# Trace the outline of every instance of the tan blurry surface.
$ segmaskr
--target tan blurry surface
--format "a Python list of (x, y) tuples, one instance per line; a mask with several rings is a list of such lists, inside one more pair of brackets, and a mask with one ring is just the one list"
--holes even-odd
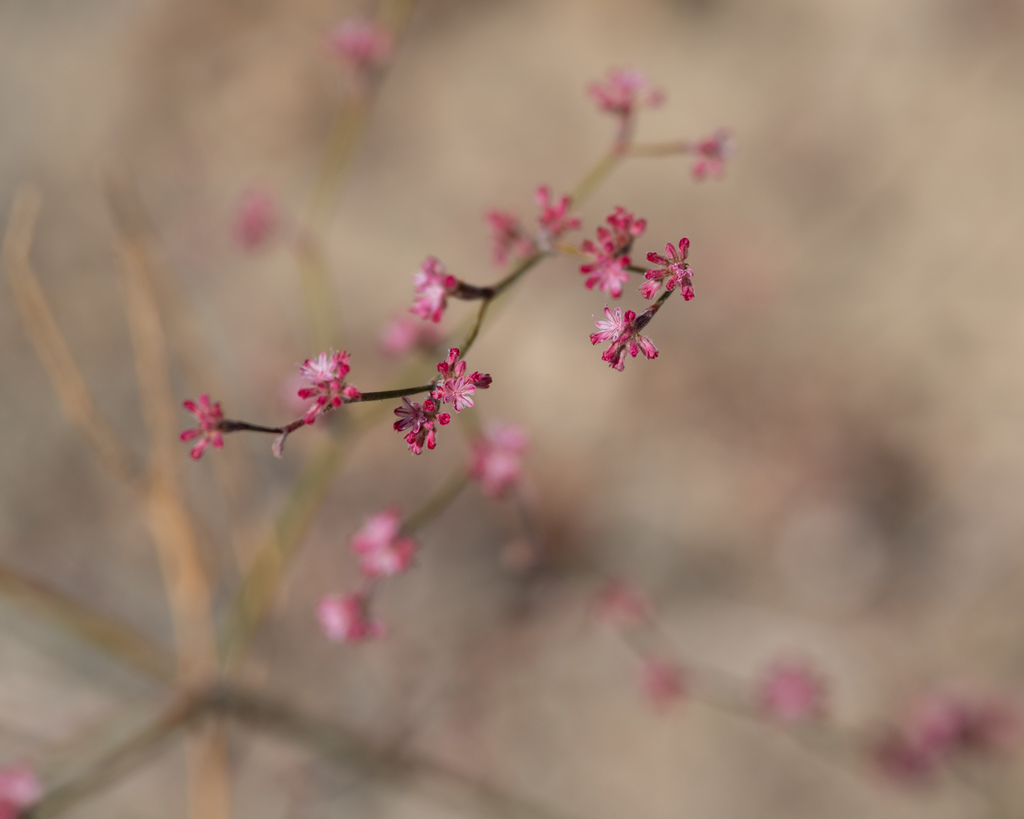
[[(629, 574), (651, 593), (684, 653), (752, 678), (778, 651), (814, 657), (831, 677), (836, 718), (857, 725), (889, 712), (928, 681), (951, 678), (1020, 692), (1024, 671), (1023, 445), (1024, 278), (1017, 240), (1024, 204), (1024, 6), (1014, 0), (632, 2), (434, 2), (418, 8), (341, 198), (325, 246), (343, 324), (334, 343), (353, 352), (352, 382), (364, 390), (387, 387), (398, 368), (375, 352), (380, 324), (408, 305), (410, 273), (428, 253), (474, 283), (495, 279), (482, 212), (493, 205), (530, 213), (536, 183), (567, 191), (605, 149), (613, 128), (582, 92), (610, 66), (638, 66), (667, 91), (667, 104), (640, 120), (639, 140), (700, 136), (723, 124), (735, 130), (739, 150), (722, 183), (693, 183), (685, 159), (639, 159), (619, 169), (582, 212), (588, 227), (619, 203), (649, 218), (644, 251), (689, 236), (698, 299), (669, 303), (650, 329), (662, 355), (612, 373), (585, 339), (605, 300), (586, 290), (569, 260), (544, 264), (513, 294), (474, 348), (469, 365), (495, 375), (479, 415), (522, 423), (534, 437), (527, 488), (550, 551), (535, 574), (509, 572), (502, 551), (522, 535), (513, 509), (468, 493), (422, 534), (426, 550), (418, 570), (384, 588), (380, 608), (394, 635), (381, 645), (341, 650), (321, 639), (311, 612), (317, 597), (355, 577), (343, 540), (365, 515), (397, 501), (411, 509), (465, 452), (459, 434), (446, 431), (437, 451), (415, 460), (387, 427), (368, 435), (341, 472), (291, 578), (286, 602), (259, 644), (274, 691), (385, 738), (407, 737), (417, 747), (580, 817), (985, 816), (980, 801), (959, 791), (910, 797), (818, 764), (772, 733), (689, 704), (662, 718), (637, 701), (633, 661), (605, 631), (584, 625), (592, 570)], [(160, 239), (164, 265), (192, 320), (164, 316), (215, 373), (216, 384), (178, 370), (178, 395), (214, 394), (232, 417), (276, 421), (289, 416), (281, 381), (310, 350), (292, 255), (283, 241), (248, 255), (230, 241), (232, 207), (247, 186), (275, 189), (290, 220), (300, 214), (342, 88), (323, 36), (349, 6), (327, 3), (6, 0), (0, 7), (0, 213), (23, 181), (38, 183), (45, 200), (32, 258), (101, 410), (137, 451), (145, 442), (128, 331), (117, 288), (115, 238), (101, 182), (114, 166), (131, 171)], [(5, 289), (0, 305), (2, 435), (0, 536), (5, 563), (57, 585), (169, 645), (170, 626), (151, 543), (130, 495), (97, 465), (64, 418)], [(50, 745), (153, 694), (151, 684), (0, 601), (0, 745), (4, 758), (46, 758)], [(235, 734), (236, 816), (423, 815), (435, 809), (410, 786), (371, 783), (244, 731)], [(220, 605), (236, 579), (230, 526), (246, 554), (322, 429), (295, 436), (280, 463), (262, 438), (240, 438), (185, 469), (209, 563), (221, 573)], [(76, 811), (75, 816), (178, 816), (182, 761), (172, 753)], [(244, 476), (227, 510), (212, 461), (219, 457)]]

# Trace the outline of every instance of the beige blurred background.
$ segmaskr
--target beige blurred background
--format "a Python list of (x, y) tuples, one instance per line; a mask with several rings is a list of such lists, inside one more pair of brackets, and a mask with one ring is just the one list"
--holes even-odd
[[(700, 136), (727, 124), (739, 146), (723, 182), (694, 183), (684, 158), (637, 159), (620, 168), (582, 211), (587, 229), (619, 203), (649, 218), (643, 251), (689, 236), (698, 299), (670, 302), (650, 329), (662, 356), (612, 372), (586, 340), (604, 295), (587, 292), (569, 259), (537, 268), (482, 335), (469, 366), (493, 373), (495, 386), (477, 402), (481, 418), (520, 422), (533, 437), (525, 490), (544, 548), (529, 570), (509, 559), (524, 531), (513, 503), (493, 504), (471, 489), (424, 532), (421, 566), (383, 589), (379, 612), (393, 630), (387, 642), (352, 650), (325, 642), (311, 613), (319, 595), (354, 582), (344, 539), (366, 515), (395, 502), (412, 509), (466, 452), (462, 437), (446, 431), (437, 451), (414, 459), (386, 426), (365, 437), (337, 478), (258, 650), (269, 687), (285, 698), (425, 752), (577, 817), (984, 817), (985, 801), (956, 786), (912, 795), (820, 763), (775, 732), (734, 720), (694, 701), (656, 715), (636, 695), (634, 660), (586, 615), (596, 573), (627, 574), (650, 593), (684, 654), (751, 679), (779, 652), (812, 657), (830, 678), (832, 714), (845, 726), (871, 725), (940, 679), (1019, 694), (1024, 675), (1024, 382), (1024, 282), (1019, 237), (1024, 205), (1024, 8), (1020, 0), (688, 0), (472, 2), (425, 0), (416, 9), (324, 241), (342, 322), (336, 343), (353, 353), (352, 382), (365, 390), (387, 387), (398, 369), (376, 351), (380, 325), (410, 302), (410, 274), (428, 253), (471, 282), (495, 280), (483, 210), (499, 205), (530, 215), (537, 183), (568, 191), (606, 148), (613, 128), (583, 91), (610, 66), (637, 66), (666, 91), (667, 104), (640, 120), (639, 141)], [(21, 183), (36, 182), (45, 197), (33, 260), (101, 408), (135, 449), (144, 445), (132, 354), (116, 278), (115, 238), (102, 181), (116, 167), (132, 175), (191, 323), (171, 326), (205, 356), (216, 384), (178, 370), (180, 398), (210, 391), (233, 417), (275, 422), (290, 417), (282, 382), (311, 350), (292, 252), (282, 234), (260, 253), (243, 253), (230, 237), (234, 203), (252, 185), (276, 192), (286, 223), (301, 214), (343, 85), (324, 40), (337, 20), (372, 7), (322, 0), (1, 0), (0, 10), (0, 215)], [(64, 419), (4, 285), (0, 288), (1, 559), (169, 644), (169, 621), (154, 551), (129, 493), (105, 473)], [(44, 761), (80, 728), (151, 700), (158, 690), (143, 678), (0, 600), (0, 755)], [(237, 817), (487, 816), (481, 805), (439, 809), (412, 785), (367, 779), (241, 728), (232, 734)], [(295, 435), (283, 462), (272, 459), (266, 439), (237, 437), (186, 471), (221, 605), (237, 580), (234, 545), (247, 555), (323, 429)], [(69, 814), (84, 817), (182, 816), (182, 757), (173, 750)], [(229, 504), (213, 476), (217, 457), (246, 476)]]

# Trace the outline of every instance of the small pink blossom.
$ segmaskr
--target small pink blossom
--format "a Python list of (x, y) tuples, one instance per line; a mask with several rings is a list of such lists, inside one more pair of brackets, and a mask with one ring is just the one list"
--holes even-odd
[(608, 71), (606, 80), (591, 83), (587, 90), (601, 110), (624, 119), (630, 118), (638, 107), (658, 107), (664, 100), (663, 91), (652, 87), (648, 79), (642, 72), (631, 69), (612, 69)]
[(518, 481), (521, 468), (521, 457), (528, 444), (527, 436), (523, 430), (514, 426), (496, 425), (487, 429), (485, 434), (472, 442), (472, 458), (469, 471), (472, 478), (479, 481), (486, 495), (496, 498), (501, 496)]
[(436, 434), (435, 423), (445, 424), (436, 412), (437, 406), (433, 400), (427, 399), (422, 405), (417, 402), (412, 402), (406, 397), (402, 397), (403, 405), (395, 409), (394, 414), (400, 419), (393, 424), (394, 430), (401, 432), (408, 430), (404, 437), (410, 450), (417, 455), (422, 453), (424, 446), (428, 449), (434, 449), (436, 445)]
[(640, 591), (631, 584), (621, 578), (615, 578), (608, 581), (599, 593), (596, 602), (596, 612), (601, 619), (619, 628), (626, 628), (648, 623), (652, 620), (653, 616), (650, 604)]
[(631, 213), (620, 207), (616, 207), (615, 211), (605, 219), (610, 227), (598, 226), (596, 241), (586, 239), (581, 246), (581, 251), (594, 260), (580, 267), (580, 273), (589, 276), (585, 284), (588, 289), (592, 289), (596, 286), (614, 298), (621, 297), (622, 286), (629, 278), (628, 268), (630, 261), (628, 254), (634, 239), (643, 233), (647, 222), (643, 219), (638, 219)]
[(346, 595), (335, 594), (324, 596), (320, 601), (317, 608), (317, 616), (324, 634), (332, 641), (354, 643), (383, 636), (384, 631), (381, 625), (369, 619), (369, 599), (362, 593), (351, 593)]
[(400, 316), (395, 318), (387, 324), (381, 334), (380, 345), (383, 352), (387, 355), (396, 357), (404, 354), (415, 348), (427, 350), (432, 349), (438, 344), (442, 337), (436, 326), (405, 316)]
[(691, 141), (688, 145), (689, 152), (696, 155), (692, 168), (693, 177), (700, 182), (708, 177), (720, 178), (724, 175), (725, 161), (735, 153), (735, 144), (730, 130), (725, 128), (719, 128), (711, 135), (702, 139)]
[(418, 315), (425, 320), (430, 320), (436, 323), (440, 321), (447, 304), (447, 296), (452, 294), (457, 290), (459, 283), (457, 278), (448, 274), (440, 261), (433, 257), (428, 257), (414, 275), (415, 290), (419, 294), (409, 312)]
[(684, 676), (678, 665), (672, 662), (648, 657), (644, 662), (641, 672), (641, 684), (644, 694), (658, 710), (664, 709), (671, 705), (685, 694)]
[(624, 368), (625, 358), (627, 354), (635, 358), (640, 351), (649, 359), (658, 357), (658, 351), (654, 344), (639, 332), (649, 321), (652, 314), (651, 308), (638, 316), (633, 310), (627, 310), (624, 315), (621, 308), (615, 308), (614, 312), (607, 306), (604, 311), (607, 320), (594, 322), (599, 331), (590, 335), (591, 344), (597, 344), (603, 341), (611, 342), (602, 355), (602, 360), (607, 362), (614, 369), (621, 372)]
[(352, 536), (350, 543), (353, 550), (359, 557), (363, 571), (369, 577), (391, 576), (407, 570), (415, 554), (416, 546), (414, 539), (400, 536), (401, 530), (400, 517), (397, 509), (391, 509), (368, 518), (361, 529)]
[(259, 190), (249, 190), (243, 194), (236, 208), (233, 227), (233, 231), (236, 241), (247, 250), (254, 250), (263, 245), (277, 226), (277, 209), (274, 199), (268, 192)]
[(540, 186), (536, 192), (536, 201), (541, 210), (539, 221), (541, 243), (545, 250), (550, 250), (554, 244), (562, 235), (570, 230), (580, 229), (580, 218), (568, 214), (571, 203), (571, 197), (566, 195), (556, 202), (552, 201), (550, 191), (547, 186)]
[(759, 684), (758, 697), (761, 710), (769, 716), (784, 722), (794, 723), (819, 717), (823, 714), (826, 689), (824, 681), (811, 667), (802, 662), (782, 660), (772, 665)]
[(16, 819), (22, 810), (29, 807), (40, 799), (42, 795), (42, 787), (33, 770), (26, 765), (16, 765), (0, 769), (0, 819)]
[(190, 450), (190, 454), (193, 459), (199, 459), (209, 444), (218, 450), (223, 448), (223, 438), (221, 428), (221, 423), (224, 418), (220, 402), (211, 403), (207, 394), (202, 394), (197, 401), (187, 400), (183, 402), (183, 406), (186, 410), (194, 415), (199, 424), (198, 428), (183, 431), (180, 435), (180, 440), (186, 442), (199, 439)]
[(306, 424), (313, 424), (317, 417), (332, 408), (340, 407), (345, 401), (356, 400), (362, 396), (358, 389), (343, 382), (350, 369), (349, 364), (350, 355), (345, 351), (336, 352), (332, 351), (320, 353), (315, 359), (307, 359), (300, 367), (300, 375), (309, 386), (298, 389), (297, 396), (303, 400), (316, 399), (313, 405), (307, 410), (304, 420)]
[(345, 63), (360, 71), (383, 66), (390, 58), (393, 46), (393, 38), (391, 32), (373, 22), (356, 18), (342, 21), (331, 33), (331, 45), (336, 56)]
[(535, 241), (527, 234), (520, 220), (514, 214), (496, 209), (491, 209), (484, 215), (491, 229), (492, 235), (492, 254), (495, 265), (504, 266), (510, 257), (517, 258), (524, 258), (536, 251)]
[(692, 285), (693, 272), (687, 261), (690, 244), (689, 238), (682, 238), (677, 247), (670, 243), (666, 245), (665, 255), (649, 252), (646, 260), (661, 267), (648, 270), (645, 275), (646, 280), (641, 289), (641, 293), (645, 299), (652, 299), (663, 286), (670, 292), (678, 286), (684, 299), (688, 301), (693, 299), (695, 294)]

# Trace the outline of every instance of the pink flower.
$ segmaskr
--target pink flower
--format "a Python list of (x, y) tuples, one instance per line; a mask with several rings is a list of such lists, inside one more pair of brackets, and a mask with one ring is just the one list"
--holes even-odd
[(42, 795), (42, 788), (33, 770), (26, 765), (17, 765), (0, 769), (0, 819), (16, 819), (22, 810), (30, 806), (39, 800)]
[(496, 209), (491, 209), (484, 215), (492, 231), (493, 260), (496, 266), (504, 266), (510, 256), (523, 258), (535, 252), (536, 247), (533, 239), (527, 235), (519, 219), (514, 214)]
[(596, 603), (598, 616), (614, 626), (621, 628), (630, 627), (650, 622), (653, 616), (650, 605), (641, 592), (628, 582), (620, 578), (614, 578), (607, 583), (598, 595)]
[(451, 348), (447, 358), (436, 366), (440, 376), (435, 382), (428, 399), (421, 404), (411, 401), (406, 397), (402, 397), (403, 405), (393, 411), (399, 420), (394, 423), (395, 431), (406, 432), (405, 439), (413, 454), (420, 454), (424, 447), (434, 449), (436, 445), (436, 425), (445, 426), (451, 421), (451, 415), (439, 411), (443, 403), (452, 403), (456, 412), (473, 405), (472, 397), (478, 389), (487, 389), (492, 382), (491, 375), (475, 372), (466, 376), (467, 365), (460, 358), (459, 348)]
[(607, 74), (607, 79), (602, 82), (592, 82), (588, 88), (588, 92), (598, 105), (601, 110), (624, 119), (630, 118), (639, 106), (658, 107), (664, 100), (663, 92), (652, 87), (644, 74), (636, 70), (628, 69), (610, 69)]
[(441, 379), (431, 394), (433, 398), (443, 403), (452, 403), (456, 412), (474, 405), (472, 398), (478, 387), (484, 389), (489, 387), (492, 380), (490, 375), (475, 372), (468, 376), (464, 375), (467, 368), (466, 362), (460, 360), (460, 352), (458, 348), (450, 348), (448, 358), (437, 365), (437, 370), (441, 375)]
[(347, 595), (334, 594), (323, 597), (317, 606), (317, 615), (324, 634), (332, 641), (354, 643), (383, 636), (384, 630), (378, 623), (370, 621), (368, 615), (369, 599), (361, 593), (352, 593)]
[(506, 490), (518, 481), (521, 467), (521, 455), (527, 446), (528, 440), (524, 431), (518, 427), (510, 426), (496, 425), (489, 428), (484, 435), (472, 441), (472, 459), (469, 470), (471, 477), (480, 482), (486, 496), (497, 498), (504, 494)]
[(873, 749), (873, 755), (882, 772), (903, 784), (918, 784), (928, 778), (950, 757), (967, 753), (994, 754), (1008, 752), (1020, 742), (1020, 715), (1008, 702), (993, 698), (981, 698), (943, 692), (934, 692), (924, 696), (912, 705), (898, 725), (887, 732)]
[(400, 537), (401, 526), (398, 509), (391, 509), (368, 518), (361, 529), (351, 537), (351, 548), (359, 555), (362, 568), (365, 574), (370, 577), (392, 576), (407, 570), (413, 558), (416, 548), (415, 541), (407, 537)]
[(589, 275), (585, 285), (589, 290), (596, 286), (614, 298), (621, 296), (622, 286), (629, 278), (628, 268), (630, 261), (628, 254), (634, 239), (645, 231), (646, 220), (636, 218), (622, 207), (616, 207), (615, 211), (605, 219), (611, 229), (602, 226), (597, 227), (597, 241), (585, 240), (581, 246), (581, 252), (595, 260), (580, 267), (580, 274)]
[(678, 285), (685, 300), (692, 300), (695, 294), (691, 283), (693, 272), (687, 261), (690, 242), (686, 237), (679, 241), (678, 249), (669, 242), (666, 246), (666, 252), (664, 256), (654, 252), (648, 252), (647, 260), (662, 267), (648, 270), (645, 275), (646, 281), (641, 288), (641, 293), (645, 299), (651, 299), (664, 286), (669, 293)]
[(641, 684), (644, 694), (657, 709), (665, 709), (683, 696), (685, 692), (684, 678), (679, 666), (671, 662), (652, 658), (648, 658), (644, 662), (641, 672)]
[(277, 225), (277, 211), (274, 199), (268, 192), (257, 190), (249, 190), (243, 194), (237, 206), (234, 219), (233, 231), (236, 241), (247, 250), (254, 250), (264, 244)]
[(393, 38), (390, 31), (367, 20), (352, 18), (342, 22), (331, 33), (331, 45), (337, 57), (358, 71), (362, 71), (384, 65), (390, 57), (393, 45)]
[(180, 441), (187, 442), (199, 438), (189, 453), (193, 459), (199, 459), (208, 445), (212, 445), (216, 449), (223, 449), (223, 438), (221, 430), (223, 415), (220, 402), (211, 403), (207, 394), (202, 394), (198, 401), (187, 400), (183, 402), (183, 406), (186, 410), (194, 415), (199, 424), (198, 428), (186, 430), (180, 434)]
[(797, 722), (818, 717), (823, 713), (826, 688), (822, 679), (812, 668), (800, 662), (783, 660), (776, 663), (770, 667), (759, 685), (758, 697), (761, 710), (766, 714), (784, 722)]
[(298, 389), (297, 396), (304, 401), (315, 397), (316, 401), (307, 411), (304, 420), (306, 424), (314, 423), (318, 415), (340, 406), (346, 401), (356, 400), (362, 396), (359, 390), (343, 382), (349, 371), (349, 354), (345, 351), (336, 352), (332, 351), (319, 354), (316, 359), (307, 359), (300, 367), (300, 375), (309, 386)]
[(942, 755), (957, 751), (1000, 752), (1008, 750), (1018, 743), (1020, 736), (1020, 715), (1006, 702), (998, 699), (973, 697), (962, 694), (939, 692), (927, 695), (914, 704), (904, 720), (903, 731), (909, 742), (930, 754)]
[(633, 310), (627, 310), (624, 315), (621, 308), (616, 308), (614, 312), (607, 306), (604, 311), (607, 320), (594, 322), (599, 331), (590, 335), (591, 344), (596, 344), (605, 341), (611, 341), (610, 346), (602, 353), (602, 360), (607, 362), (614, 369), (621, 372), (624, 368), (626, 353), (635, 358), (641, 350), (648, 359), (657, 358), (658, 351), (654, 344), (639, 332), (649, 321), (652, 314), (650, 308), (638, 317)]
[(458, 279), (448, 274), (439, 260), (429, 256), (414, 275), (415, 290), (419, 294), (409, 311), (426, 320), (432, 320), (435, 324), (440, 321), (447, 303), (447, 296), (453, 294), (458, 288)]
[(415, 348), (419, 348), (428, 350), (434, 348), (441, 339), (441, 335), (433, 324), (429, 324), (404, 316), (400, 316), (395, 318), (387, 324), (381, 334), (380, 345), (383, 352), (387, 355), (397, 357)]
[(694, 178), (701, 181), (709, 176), (719, 178), (724, 175), (725, 161), (735, 153), (735, 144), (729, 129), (719, 128), (711, 135), (702, 139), (691, 141), (688, 146), (689, 151), (697, 156), (691, 168)]
[(536, 192), (536, 201), (541, 210), (539, 221), (541, 243), (546, 250), (550, 250), (555, 242), (565, 233), (571, 230), (579, 229), (580, 221), (578, 217), (567, 215), (572, 199), (568, 196), (564, 196), (556, 203), (552, 201), (549, 188), (541, 185)]

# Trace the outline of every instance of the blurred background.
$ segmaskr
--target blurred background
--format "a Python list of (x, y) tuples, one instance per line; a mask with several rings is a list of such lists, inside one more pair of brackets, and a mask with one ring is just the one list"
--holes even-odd
[[(811, 658), (829, 679), (829, 711), (842, 726), (871, 726), (938, 681), (1019, 694), (1024, 677), (1024, 383), (1024, 281), (1018, 237), (1024, 210), (1024, 6), (1020, 0), (774, 0), (492, 0), (424, 0), (416, 6), (321, 242), (340, 319), (334, 344), (352, 352), (351, 382), (365, 391), (389, 387), (402, 367), (378, 351), (381, 326), (411, 303), (411, 274), (429, 253), (471, 283), (496, 281), (484, 211), (498, 206), (532, 217), (536, 184), (568, 192), (609, 146), (614, 124), (584, 93), (610, 67), (639, 67), (666, 93), (665, 105), (640, 117), (638, 142), (696, 137), (728, 125), (739, 145), (722, 181), (694, 182), (687, 157), (630, 160), (583, 207), (584, 236), (617, 204), (649, 219), (638, 252), (690, 237), (696, 301), (671, 300), (649, 330), (662, 355), (611, 372), (587, 340), (605, 295), (586, 290), (571, 258), (544, 263), (496, 310), (468, 361), (496, 379), (474, 409), (482, 419), (520, 423), (532, 436), (522, 505), (486, 500), (473, 486), (423, 532), (420, 566), (382, 589), (378, 607), (390, 639), (354, 649), (326, 642), (312, 614), (319, 595), (352, 586), (357, 570), (344, 541), (366, 516), (395, 503), (412, 510), (467, 453), (466, 441), (449, 427), (436, 450), (415, 459), (385, 422), (360, 439), (333, 483), (256, 650), (252, 672), (283, 698), (447, 762), (576, 817), (984, 817), (990, 808), (970, 789), (947, 787), (910, 793), (824, 764), (779, 734), (690, 701), (658, 714), (636, 692), (636, 660), (589, 617), (597, 576), (627, 575), (650, 594), (681, 654), (752, 680), (779, 654)], [(35, 182), (44, 197), (32, 260), (102, 412), (135, 451), (146, 449), (134, 363), (116, 272), (118, 239), (103, 185), (113, 171), (130, 176), (158, 243), (171, 333), (205, 365), (175, 369), (179, 399), (209, 392), (231, 417), (278, 424), (297, 415), (287, 396), (294, 363), (314, 354), (288, 230), (300, 220), (335, 113), (347, 92), (327, 38), (337, 21), (374, 6), (325, 0), (2, 0), (0, 17), (0, 213), (7, 214), (17, 186)], [(133, 496), (99, 465), (63, 415), (4, 284), (0, 290), (1, 560), (170, 646), (170, 621), (152, 544)], [(80, 729), (151, 701), (159, 686), (0, 599), (0, 757), (48, 763)], [(236, 816), (487, 816), (483, 805), (439, 809), (411, 784), (357, 774), (250, 730), (232, 729)], [(184, 472), (220, 609), (320, 435), (320, 424), (293, 437), (279, 462), (262, 436), (236, 436)], [(145, 817), (183, 816), (182, 755), (173, 749), (67, 815)], [(281, 223), (264, 247), (248, 253), (231, 234), (238, 199), (251, 188), (274, 194)], [(1024, 776), (1017, 777), (1016, 806), (1024, 811)]]

